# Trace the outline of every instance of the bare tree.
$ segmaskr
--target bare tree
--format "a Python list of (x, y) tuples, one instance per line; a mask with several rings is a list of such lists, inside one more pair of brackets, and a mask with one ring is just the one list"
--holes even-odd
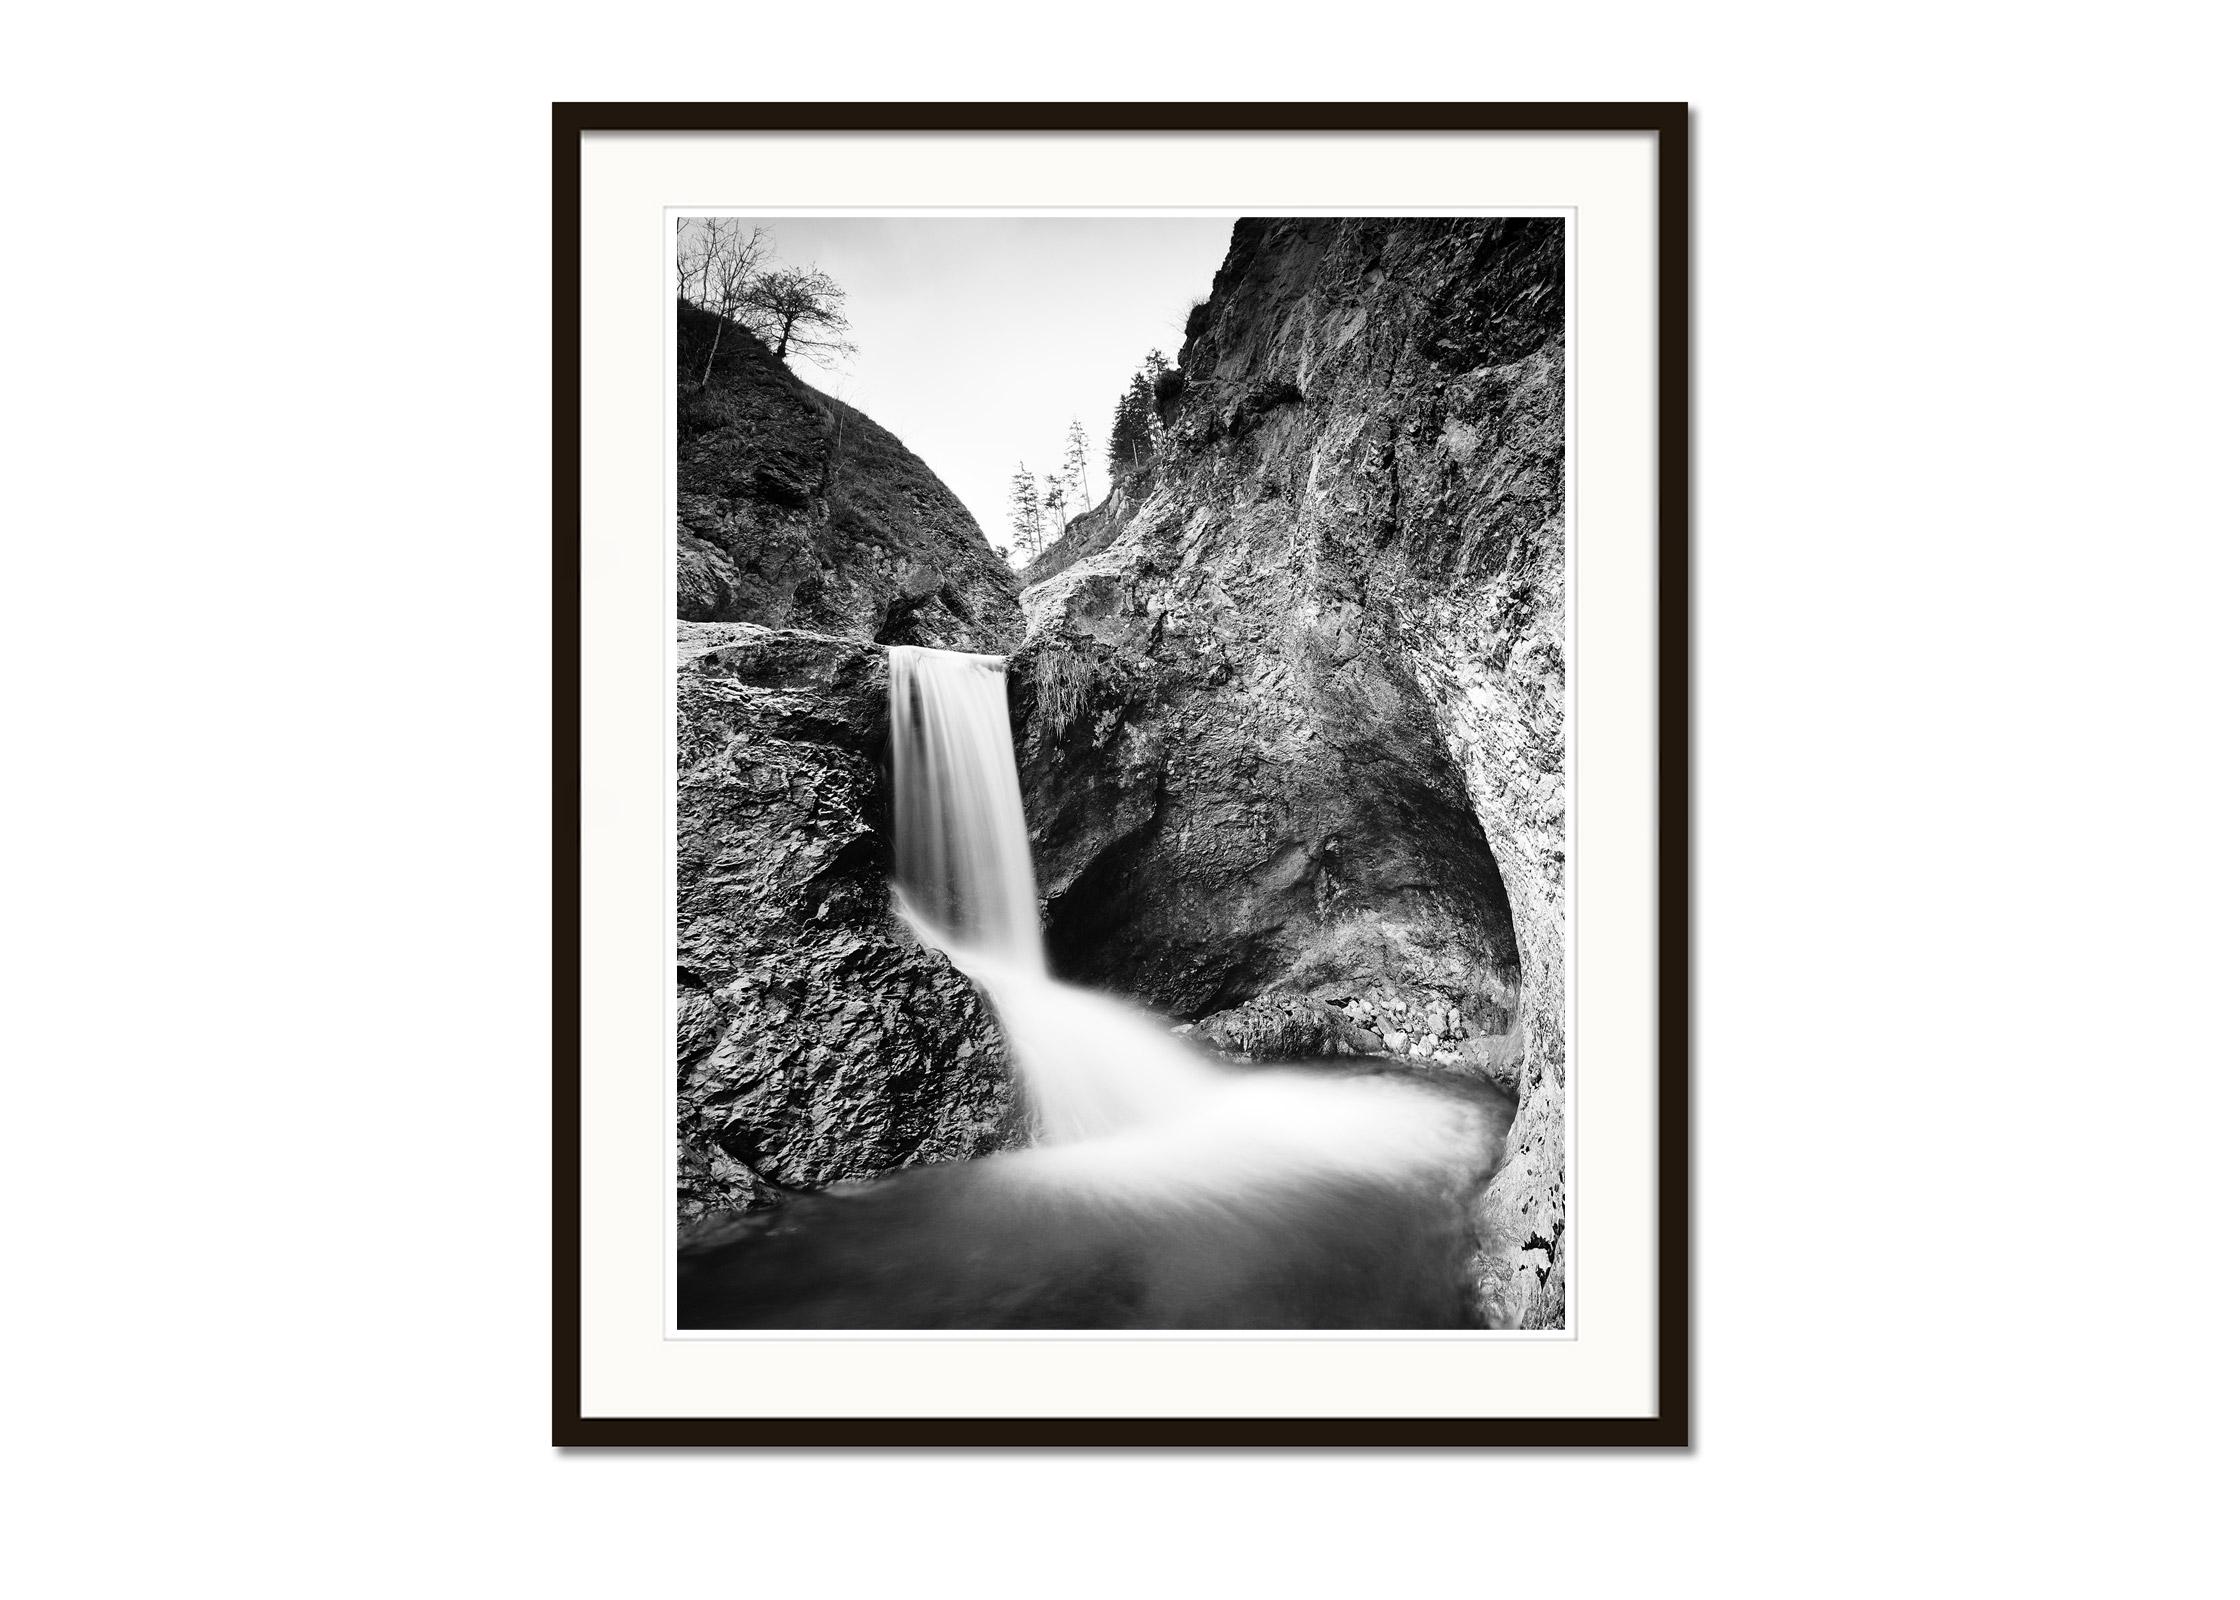
[(697, 386), (706, 387), (726, 324), (746, 318), (751, 312), (750, 296), (767, 250), (767, 237), (759, 227), (747, 227), (737, 218), (690, 218), (679, 221), (677, 280), (679, 297), (718, 318), (703, 361)]
[(762, 229), (742, 227), (738, 219), (720, 219), (710, 242), (709, 261), (704, 278), (706, 298), (705, 307), (720, 318), (700, 380), (703, 387), (709, 379), (725, 323), (744, 319), (751, 307), (750, 296), (767, 246)]
[(681, 301), (694, 301), (696, 287), (704, 271), (707, 256), (706, 219), (678, 218), (675, 261), (676, 271), (676, 297)]
[(807, 269), (775, 268), (759, 274), (746, 292), (746, 304), (757, 328), (782, 360), (796, 351), (821, 364), (853, 354), (855, 347), (844, 338), (849, 326), (843, 308), (847, 294), (829, 275), (813, 265)]

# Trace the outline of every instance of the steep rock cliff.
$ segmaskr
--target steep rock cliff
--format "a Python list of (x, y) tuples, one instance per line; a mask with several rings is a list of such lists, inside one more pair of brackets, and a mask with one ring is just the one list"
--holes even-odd
[[(956, 496), (890, 432), (855, 409), (810, 387), (742, 327), (723, 324), (705, 311), (679, 304), (678, 615), (691, 621), (741, 621), (893, 643), (988, 650), (1006, 649), (1019, 637), (1018, 581)], [(716, 354), (705, 384), (698, 380), (712, 341)]]
[(1481, 1205), (1481, 1298), (1498, 1326), (1559, 1326), (1564, 1312), (1565, 704), (1562, 231), (1560, 219), (1307, 219), (1244, 221), (1179, 358), (1184, 383), (1164, 407), (1158, 461), (1047, 559), (1026, 598), (1031, 633), (1012, 670), (1015, 725), (1054, 962), (1062, 974), (1113, 985), (1235, 1039), (1358, 1050), (1366, 1030), (1389, 1050), (1512, 1083), (1520, 1100), (1509, 1155)]
[(1021, 634), (1015, 579), (953, 494), (883, 427), (803, 383), (744, 329), (727, 324), (706, 367), (715, 318), (680, 306), (679, 465), (678, 1071), (679, 1203), (683, 1216), (766, 1205), (784, 1193), (1004, 1148), (1022, 1137), (1000, 1035), (971, 984), (896, 928), (888, 909), (886, 642), (1001, 651)]
[(766, 1204), (781, 1195), (910, 1165), (975, 1156), (1019, 1142), (1022, 1130), (997, 1024), (968, 981), (896, 926), (887, 902), (886, 651), (869, 643), (739, 624), (685, 625), (680, 629), (678, 910), (679, 1200), (683, 1215)]

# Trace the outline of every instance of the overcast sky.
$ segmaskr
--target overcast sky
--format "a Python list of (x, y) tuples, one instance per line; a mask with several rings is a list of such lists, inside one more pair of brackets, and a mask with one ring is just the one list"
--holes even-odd
[(852, 404), (894, 433), (958, 494), (999, 549), (1008, 543), (1007, 495), (1011, 473), (1022, 459), (1040, 476), (1060, 469), (1069, 419), (1079, 416), (1090, 439), (1092, 496), (1105, 492), (1104, 451), (1115, 405), (1131, 372), (1153, 346), (1174, 357), (1189, 304), (1205, 295), (1225, 254), (1234, 216), (1175, 218), (760, 218), (776, 259), (790, 266), (821, 265), (845, 290), (856, 356), (833, 368), (794, 362), (805, 381)]

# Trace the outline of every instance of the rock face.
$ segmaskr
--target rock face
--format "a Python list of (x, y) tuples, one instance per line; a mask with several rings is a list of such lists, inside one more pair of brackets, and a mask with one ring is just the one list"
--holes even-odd
[[(884, 428), (804, 384), (744, 329), (727, 324), (704, 386), (699, 362), (680, 360), (678, 552), (679, 611), (678, 948), (679, 1202), (683, 1215), (767, 1205), (783, 1194), (910, 1165), (964, 1158), (1018, 1143), (1023, 1133), (997, 1026), (968, 981), (896, 926), (888, 910), (886, 642), (1002, 651), (1022, 632), (1015, 578), (950, 491)], [(716, 324), (711, 316), (680, 306), (680, 353), (706, 352)]]
[(1481, 1296), (1496, 1326), (1560, 1326), (1564, 1313), (1565, 720), (1563, 226), (1561, 219), (1306, 219), (1244, 221), (1178, 360), (1184, 382), (1163, 407), (1159, 456), (1101, 515), (1078, 520), (1028, 593), (1029, 643), (1013, 658), (1012, 702), (1054, 965), (1062, 975), (1119, 988), (1232, 1039), (1359, 1041), (1514, 1085), (1520, 1103), (1509, 1155), (1482, 1204)]
[(895, 924), (887, 902), (886, 651), (873, 644), (740, 624), (683, 625), (680, 651), (678, 961), (680, 1204), (684, 1216), (769, 1204), (787, 1190), (813, 1189), (907, 1165), (967, 1158), (1018, 1143), (1023, 1133), (997, 1025), (969, 982)]
[(1143, 480), (1117, 483), (1100, 504), (1069, 520), (1061, 537), (1025, 566), (1020, 576), (1027, 585), (1034, 585), (1109, 547), (1128, 523), (1139, 502), (1135, 490)]
[(954, 494), (892, 434), (860, 412), (809, 387), (743, 328), (727, 323), (704, 387), (694, 353), (707, 351), (718, 319), (680, 303), (678, 590), (680, 618), (695, 621), (742, 621), (891, 643), (987, 650), (1007, 649), (1021, 633), (1017, 580)]

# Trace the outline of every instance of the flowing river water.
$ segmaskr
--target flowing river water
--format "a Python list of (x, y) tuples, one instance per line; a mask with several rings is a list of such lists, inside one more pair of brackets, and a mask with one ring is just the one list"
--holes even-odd
[(1243, 1068), (1205, 1056), (1135, 1005), (1049, 976), (1005, 698), (1004, 657), (897, 646), (890, 649), (890, 735), (894, 783), (894, 885), (897, 916), (979, 985), (998, 1015), (1036, 1133), (1031, 1147), (970, 1162), (910, 1170), (696, 1228), (680, 1257), (679, 1322), (685, 1328), (1437, 1328), (1475, 1325), (1469, 1206), (1497, 1160), (1513, 1107), (1497, 1095), (1378, 1062)]

